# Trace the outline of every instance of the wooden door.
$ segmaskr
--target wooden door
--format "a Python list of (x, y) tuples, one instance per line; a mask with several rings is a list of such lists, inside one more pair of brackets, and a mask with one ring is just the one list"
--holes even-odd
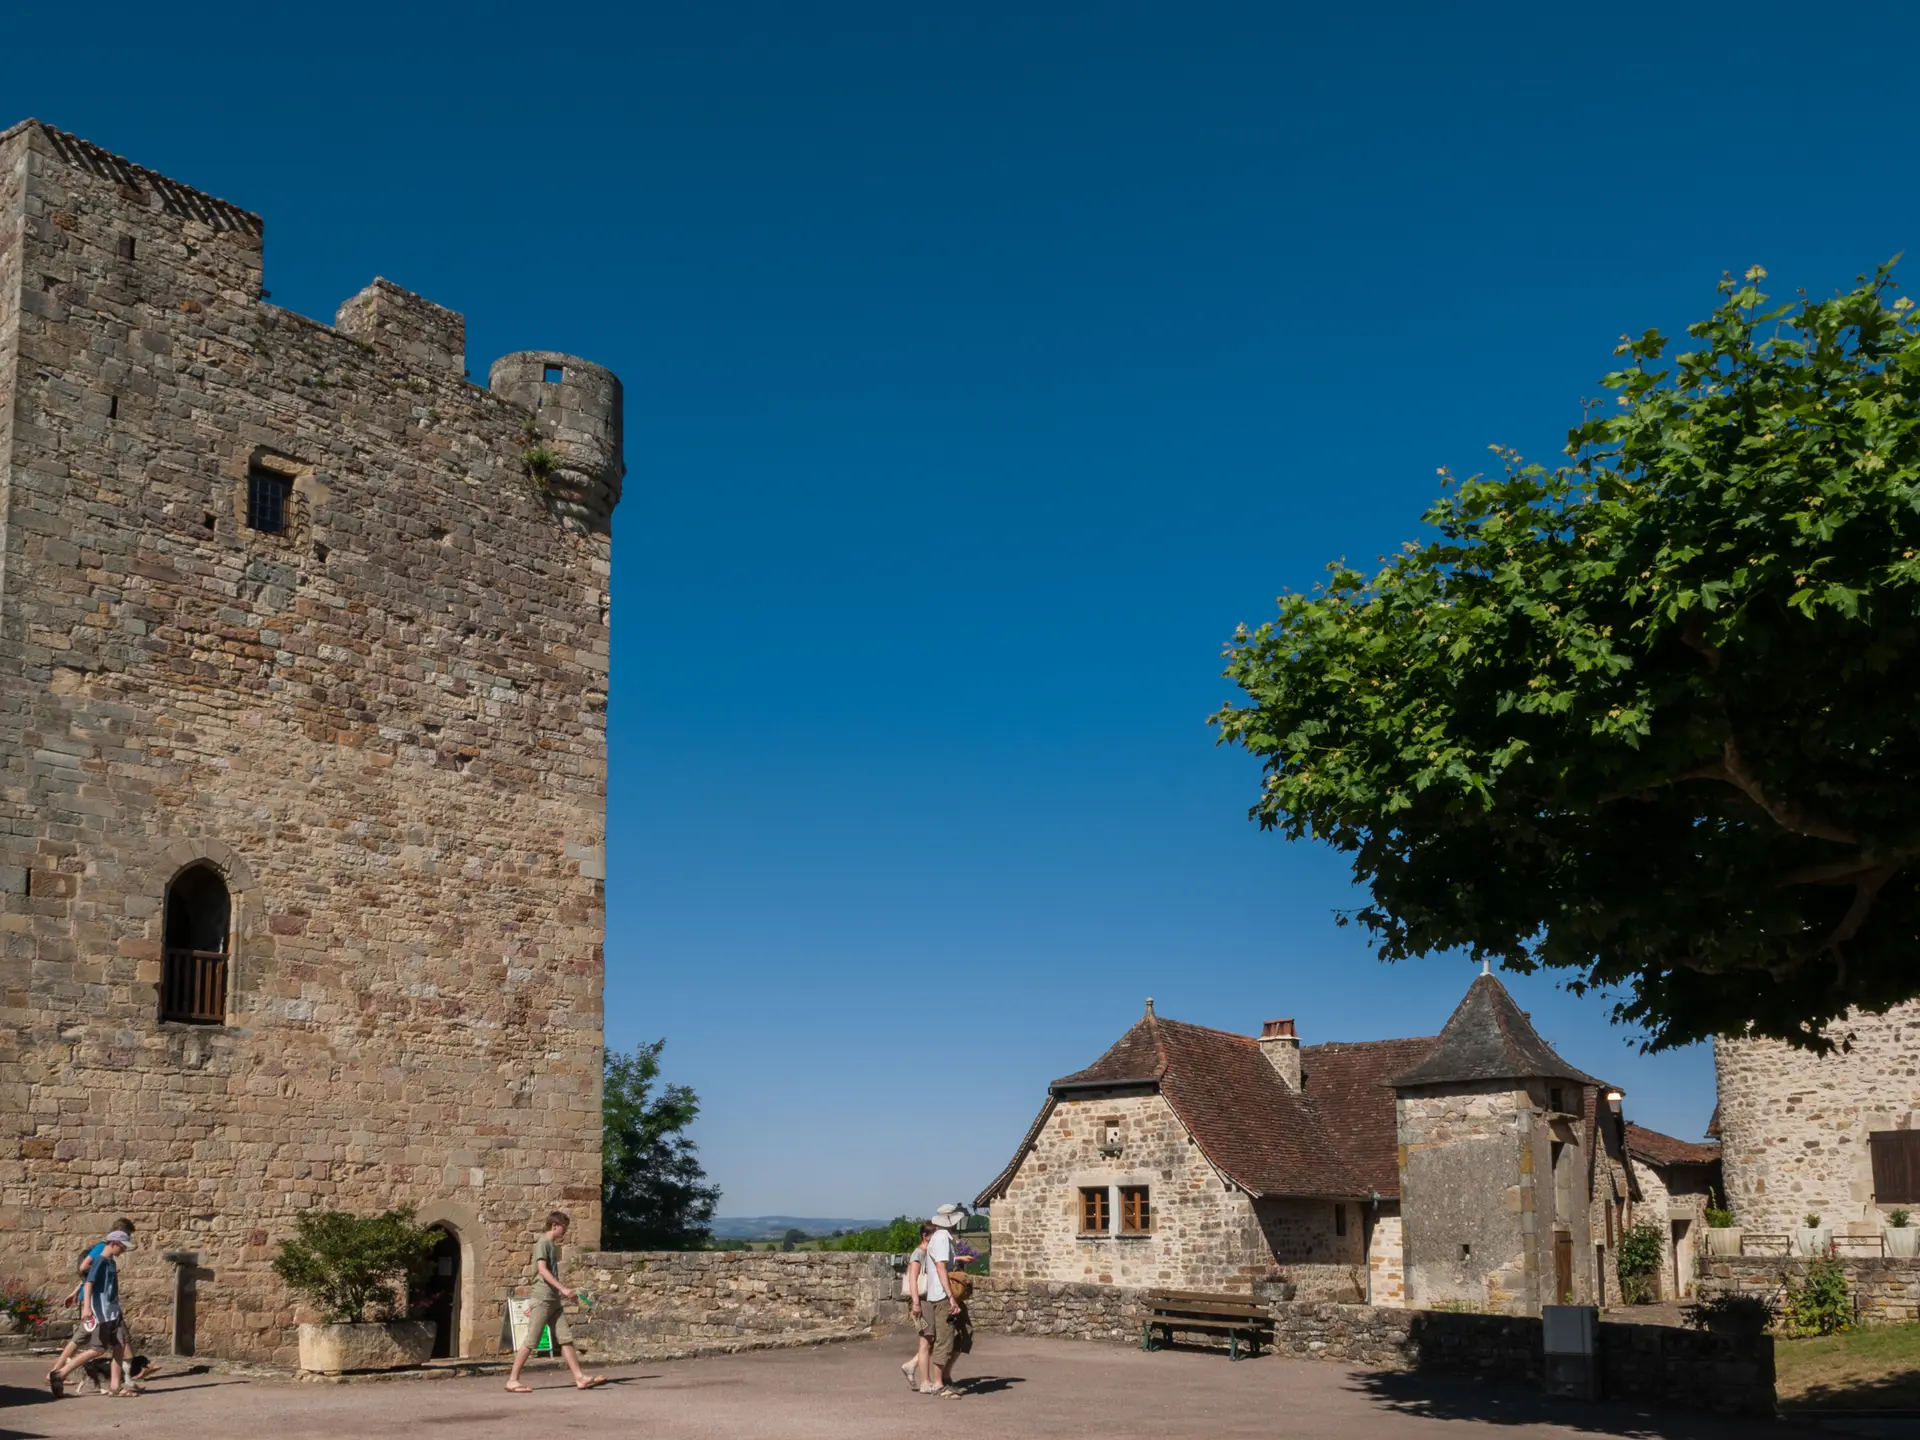
[(1566, 1304), (1571, 1302), (1573, 1295), (1573, 1238), (1569, 1231), (1557, 1231), (1554, 1237), (1554, 1254), (1555, 1288), (1551, 1303)]

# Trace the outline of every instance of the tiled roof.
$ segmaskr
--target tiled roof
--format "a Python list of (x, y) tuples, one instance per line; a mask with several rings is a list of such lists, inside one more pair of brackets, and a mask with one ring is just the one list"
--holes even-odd
[(1529, 1078), (1558, 1079), (1598, 1086), (1602, 1082), (1570, 1065), (1542, 1040), (1501, 983), (1489, 974), (1477, 976), (1426, 1058), (1391, 1081), (1396, 1087), (1489, 1080)]
[(1159, 1091), (1208, 1160), (1230, 1180), (1253, 1194), (1354, 1198), (1398, 1196), (1394, 1095), (1384, 1078), (1418, 1058), (1434, 1041), (1425, 1039), (1316, 1045), (1301, 1051), (1308, 1092), (1304, 1097), (1286, 1086), (1251, 1037), (1167, 1019), (1148, 1013), (1091, 1065), (1055, 1081), (1049, 1099), (1005, 1170), (977, 1198), (984, 1205), (1005, 1189), (1050, 1115), (1057, 1096), (1101, 1086), (1151, 1085)]
[(1332, 1042), (1302, 1047), (1302, 1066), (1304, 1095), (1343, 1154), (1363, 1187), (1385, 1198), (1399, 1197), (1396, 1098), (1388, 1080), (1426, 1056), (1436, 1042), (1428, 1037), (1360, 1042)]
[(1657, 1167), (1673, 1165), (1711, 1165), (1721, 1163), (1721, 1148), (1716, 1142), (1689, 1142), (1628, 1122), (1626, 1126), (1626, 1143), (1629, 1155)]

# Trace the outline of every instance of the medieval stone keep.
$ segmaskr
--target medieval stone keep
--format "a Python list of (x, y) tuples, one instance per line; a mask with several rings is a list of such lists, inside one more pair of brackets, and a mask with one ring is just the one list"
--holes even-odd
[(265, 303), (261, 218), (31, 120), (0, 133), (0, 1127), (0, 1269), (64, 1291), (77, 1253), (122, 1212), (140, 1225), (121, 1282), (143, 1347), (287, 1358), (299, 1315), (268, 1263), (296, 1213), (312, 1205), (370, 1211), (406, 1202), (444, 1227), (445, 1349), (491, 1350), (505, 1295), (521, 1281), (531, 1224), (552, 1205), (571, 1210), (579, 1245), (597, 1244), (610, 519), (623, 476), (620, 382), (598, 366), (551, 352), (505, 356), (482, 389), (465, 376), (463, 318), (379, 279), (345, 303), (331, 328)]
[(1547, 1304), (1618, 1301), (1617, 1248), (1629, 1225), (1651, 1220), (1668, 1240), (1658, 1293), (1681, 1295), (1694, 1279), (1694, 1238), (1718, 1167), (1715, 1147), (1678, 1141), (1623, 1121), (1619, 1092), (1569, 1065), (1537, 1033), (1496, 978), (1481, 975), (1438, 1036), (1301, 1046), (1293, 1020), (1269, 1021), (1259, 1039), (1164, 1019), (1151, 1009), (1095, 1064), (1058, 1080), (1008, 1166), (977, 1199), (991, 1208), (995, 1280), (1228, 1291), (1277, 1280), (1298, 1300), (1530, 1314)]

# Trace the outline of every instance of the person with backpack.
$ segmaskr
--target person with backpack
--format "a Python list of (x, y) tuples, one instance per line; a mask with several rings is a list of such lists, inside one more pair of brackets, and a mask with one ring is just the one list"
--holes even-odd
[(960, 1338), (957, 1322), (963, 1314), (962, 1304), (955, 1292), (957, 1279), (954, 1233), (967, 1215), (963, 1207), (944, 1203), (930, 1219), (931, 1233), (926, 1243), (921, 1263), (914, 1268), (916, 1284), (910, 1299), (916, 1327), (927, 1344), (926, 1374), (918, 1386), (919, 1393), (958, 1399), (963, 1393), (951, 1383), (951, 1369)]
[[(57, 1399), (63, 1394), (65, 1377), (74, 1369), (88, 1367), (109, 1353), (97, 1344), (97, 1327), (85, 1324), (84, 1317), (76, 1322), (67, 1342), (47, 1376), (50, 1390)], [(79, 1303), (93, 1265), (103, 1251), (107, 1242), (101, 1241), (91, 1246), (78, 1258), (75, 1285), (61, 1301), (63, 1309)], [(130, 1218), (122, 1217), (113, 1222), (112, 1231), (132, 1236), (136, 1225)], [(89, 1367), (85, 1373), (93, 1375)]]

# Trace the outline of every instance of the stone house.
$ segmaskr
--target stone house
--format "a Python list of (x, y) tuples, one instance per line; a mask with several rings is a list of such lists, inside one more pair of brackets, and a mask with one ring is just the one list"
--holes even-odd
[(1880, 1236), (1888, 1213), (1901, 1207), (1920, 1212), (1920, 1002), (1908, 1002), (1879, 1015), (1853, 1013), (1831, 1033), (1845, 1045), (1821, 1057), (1773, 1040), (1715, 1037), (1714, 1048), (1719, 1103), (1714, 1125), (1721, 1142), (1727, 1202), (1753, 1251), (1780, 1246), (1810, 1212), (1837, 1235), (1869, 1240)]
[(1235, 1290), (1261, 1279), (1291, 1280), (1300, 1297), (1530, 1314), (1546, 1302), (1618, 1298), (1611, 1255), (1640, 1195), (1616, 1091), (1564, 1062), (1538, 1035), (1497, 978), (1480, 976), (1438, 1036), (1301, 1046), (1293, 1020), (1269, 1021), (1258, 1039), (1146, 1015), (1090, 1067), (1058, 1079), (1008, 1165), (977, 1198), (991, 1213), (995, 1274), (1010, 1279)]
[(1702, 1233), (1706, 1227), (1706, 1211), (1723, 1190), (1720, 1147), (1716, 1142), (1685, 1142), (1630, 1122), (1625, 1125), (1625, 1149), (1631, 1161), (1638, 1197), (1635, 1220), (1662, 1226), (1667, 1238), (1657, 1285), (1660, 1298), (1682, 1299), (1691, 1294), (1705, 1248)]
[(123, 1212), (140, 1226), (122, 1277), (143, 1348), (275, 1358), (291, 1354), (296, 1308), (268, 1265), (301, 1210), (412, 1205), (439, 1227), (443, 1349), (491, 1350), (503, 1299), (523, 1278), (530, 1225), (554, 1204), (572, 1210), (579, 1244), (597, 1243), (610, 522), (622, 475), (620, 382), (597, 365), (546, 351), (504, 356), (483, 389), (466, 378), (463, 317), (378, 279), (323, 325), (266, 303), (261, 218), (35, 121), (0, 131), (0, 1271), (63, 1290), (78, 1251)]

